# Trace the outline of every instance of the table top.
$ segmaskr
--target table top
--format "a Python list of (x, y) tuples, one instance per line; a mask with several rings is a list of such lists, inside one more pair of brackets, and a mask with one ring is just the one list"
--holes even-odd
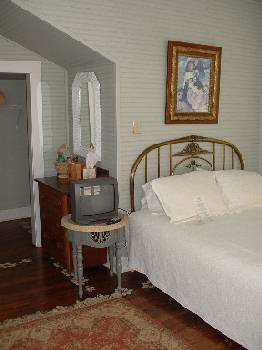
[(128, 222), (128, 215), (124, 214), (122, 216), (120, 221), (116, 223), (112, 224), (108, 224), (100, 223), (92, 225), (88, 225), (78, 224), (74, 222), (71, 218), (71, 214), (62, 217), (61, 221), (61, 225), (66, 228), (73, 231), (82, 232), (100, 232), (111, 231), (119, 229), (126, 226)]

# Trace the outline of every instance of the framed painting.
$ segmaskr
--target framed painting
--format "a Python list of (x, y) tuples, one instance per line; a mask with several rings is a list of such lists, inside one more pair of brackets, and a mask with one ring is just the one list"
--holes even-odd
[(175, 123), (180, 124), (203, 123), (218, 123), (219, 97), (220, 81), (221, 59), (222, 48), (218, 47), (175, 41), (168, 41), (167, 64), (167, 81), (166, 104), (166, 113), (165, 124), (171, 124)]

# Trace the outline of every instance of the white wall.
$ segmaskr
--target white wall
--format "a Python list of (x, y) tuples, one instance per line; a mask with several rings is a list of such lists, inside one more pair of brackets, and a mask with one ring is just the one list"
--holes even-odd
[[(260, 127), (261, 65), (262, 3), (250, 0), (197, 0), (131, 0), (99, 0), (79, 0), (75, 2), (68, 0), (14, 0), (14, 2), (56, 27), (101, 53), (116, 63), (119, 74), (118, 88), (120, 92), (118, 105), (120, 131), (119, 178), (121, 206), (129, 206), (129, 174), (132, 163), (140, 151), (150, 144), (163, 140), (193, 133), (224, 138), (238, 145), (243, 154), (247, 169), (258, 169), (259, 140)], [(166, 69), (166, 52), (168, 40), (179, 40), (221, 46), (223, 46), (219, 121), (218, 125), (164, 125)], [(141, 120), (143, 134), (134, 136), (131, 128), (133, 120)]]
[(66, 102), (66, 93), (65, 89), (66, 71), (60, 67), (50, 62), (36, 54), (11, 41), (10, 41), (0, 35), (0, 60), (38, 60), (42, 62), (42, 96), (43, 130), (45, 174), (47, 176), (56, 174), (53, 164), (56, 157), (56, 151), (59, 145), (67, 141)]

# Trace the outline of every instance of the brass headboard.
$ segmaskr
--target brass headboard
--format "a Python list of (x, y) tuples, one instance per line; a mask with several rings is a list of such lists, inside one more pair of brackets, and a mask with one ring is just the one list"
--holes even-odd
[[(157, 149), (157, 177), (161, 177), (161, 149), (166, 146), (168, 149), (168, 175), (173, 175), (178, 166), (185, 162), (189, 162), (187, 168), (200, 166), (197, 162), (197, 160), (207, 164), (211, 170), (216, 170), (216, 146), (222, 147), (222, 157), (221, 170), (225, 170), (226, 160), (226, 148), (230, 148), (230, 158), (231, 168), (235, 169), (235, 157), (237, 157), (239, 163), (240, 169), (244, 169), (244, 164), (242, 156), (240, 152), (236, 146), (226, 141), (202, 136), (192, 135), (151, 145), (140, 154), (135, 161), (131, 169), (130, 184), (131, 211), (135, 211), (135, 182), (134, 182), (136, 173), (141, 162), (144, 160), (144, 183), (148, 182), (148, 154)], [(186, 143), (186, 145), (179, 151), (173, 154), (173, 145), (181, 144)], [(198, 143), (208, 143), (210, 150), (202, 148)], [(172, 161), (174, 157), (180, 157), (177, 162)]]

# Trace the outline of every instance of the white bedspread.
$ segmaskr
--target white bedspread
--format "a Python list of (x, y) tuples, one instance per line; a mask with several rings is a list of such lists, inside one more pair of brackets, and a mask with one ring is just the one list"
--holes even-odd
[(128, 247), (129, 251), (129, 264), (130, 268), (145, 274), (154, 285), (175, 299), (185, 307), (197, 314), (208, 323), (232, 339), (251, 350), (262, 350), (262, 208), (256, 208), (242, 213), (215, 218), (213, 222), (201, 223), (171, 224), (166, 216), (154, 216), (147, 210), (142, 210), (131, 215), (129, 221)]

